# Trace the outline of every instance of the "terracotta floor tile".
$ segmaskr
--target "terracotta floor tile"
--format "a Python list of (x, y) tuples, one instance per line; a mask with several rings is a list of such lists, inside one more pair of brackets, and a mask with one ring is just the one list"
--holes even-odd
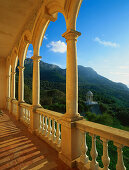
[(22, 169), (26, 170), (30, 169), (35, 170), (39, 169), (42, 170), (70, 170), (70, 168), (64, 164), (61, 160), (58, 159), (58, 153), (53, 149), (46, 143), (35, 135), (30, 133), (25, 125), (20, 122), (16, 121), (12, 115), (8, 115), (7, 113), (4, 113), (3, 116), (0, 116), (0, 170), (7, 170), (5, 169), (14, 170), (22, 170)]

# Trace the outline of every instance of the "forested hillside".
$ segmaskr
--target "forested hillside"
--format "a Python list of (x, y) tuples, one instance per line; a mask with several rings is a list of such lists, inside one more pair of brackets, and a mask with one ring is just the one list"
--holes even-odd
[[(129, 122), (129, 90), (127, 86), (121, 83), (116, 83), (111, 81), (104, 77), (99, 75), (96, 71), (89, 67), (78, 66), (79, 84), (79, 113), (86, 117), (90, 120), (96, 122), (120, 128), (123, 128), (123, 126), (126, 126), (125, 129), (128, 130)], [(40, 64), (40, 100), (41, 105), (45, 108), (63, 113), (65, 113), (66, 104), (65, 100), (66, 80), (66, 69), (62, 69), (58, 66), (50, 64), (45, 63), (41, 61)], [(25, 100), (28, 104), (32, 102), (32, 79), (33, 67), (33, 63), (31, 59), (26, 59), (25, 62), (25, 73), (24, 71), (25, 79)], [(90, 90), (93, 92), (94, 96), (94, 100), (98, 102), (102, 113), (102, 115), (97, 116), (94, 114), (89, 113), (89, 109), (84, 103), (86, 99), (86, 93)], [(17, 72), (16, 80), (18, 83), (18, 74)]]

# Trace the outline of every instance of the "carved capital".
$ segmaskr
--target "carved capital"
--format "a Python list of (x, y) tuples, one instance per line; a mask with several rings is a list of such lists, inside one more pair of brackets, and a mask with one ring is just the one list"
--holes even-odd
[(15, 72), (11, 72), (12, 75), (15, 75), (17, 73)]
[(19, 66), (18, 67), (19, 71), (24, 71), (25, 67)]
[(36, 61), (40, 62), (40, 59), (43, 57), (39, 56), (33, 56), (30, 58), (34, 61), (32, 62)]
[(81, 33), (75, 30), (70, 29), (68, 30), (64, 33), (62, 34), (62, 38), (63, 37), (67, 40), (65, 41), (70, 40), (75, 40), (76, 42), (77, 38), (81, 35)]

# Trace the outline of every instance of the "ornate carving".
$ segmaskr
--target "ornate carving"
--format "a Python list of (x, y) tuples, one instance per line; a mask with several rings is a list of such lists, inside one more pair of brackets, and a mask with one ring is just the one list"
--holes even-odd
[(19, 71), (24, 71), (25, 67), (19, 66), (18, 67)]
[(70, 40), (77, 40), (77, 39), (81, 34), (81, 33), (75, 30), (70, 29), (68, 30), (63, 34), (62, 33), (62, 37), (63, 37), (67, 40), (65, 41)]
[(40, 63), (40, 59), (43, 57), (39, 56), (33, 56), (30, 58), (34, 61), (39, 61)]

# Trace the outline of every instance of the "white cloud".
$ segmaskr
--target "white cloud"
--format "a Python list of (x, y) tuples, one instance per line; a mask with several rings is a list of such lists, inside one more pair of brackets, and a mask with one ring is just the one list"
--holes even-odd
[(28, 50), (27, 53), (26, 58), (31, 58), (33, 55), (33, 51), (32, 50)]
[(120, 66), (117, 68), (122, 69), (129, 69), (129, 66)]
[(47, 40), (48, 38), (48, 36), (46, 35), (44, 35), (44, 39)]
[(98, 43), (103, 45), (107, 47), (111, 47), (115, 48), (120, 47), (120, 45), (116, 43), (109, 41), (102, 40), (98, 37), (97, 37), (93, 40), (97, 42), (98, 42)]
[(63, 42), (59, 40), (60, 41), (51, 41), (47, 46), (49, 49), (50, 47), (50, 50), (56, 53), (65, 53), (67, 49), (67, 45)]

